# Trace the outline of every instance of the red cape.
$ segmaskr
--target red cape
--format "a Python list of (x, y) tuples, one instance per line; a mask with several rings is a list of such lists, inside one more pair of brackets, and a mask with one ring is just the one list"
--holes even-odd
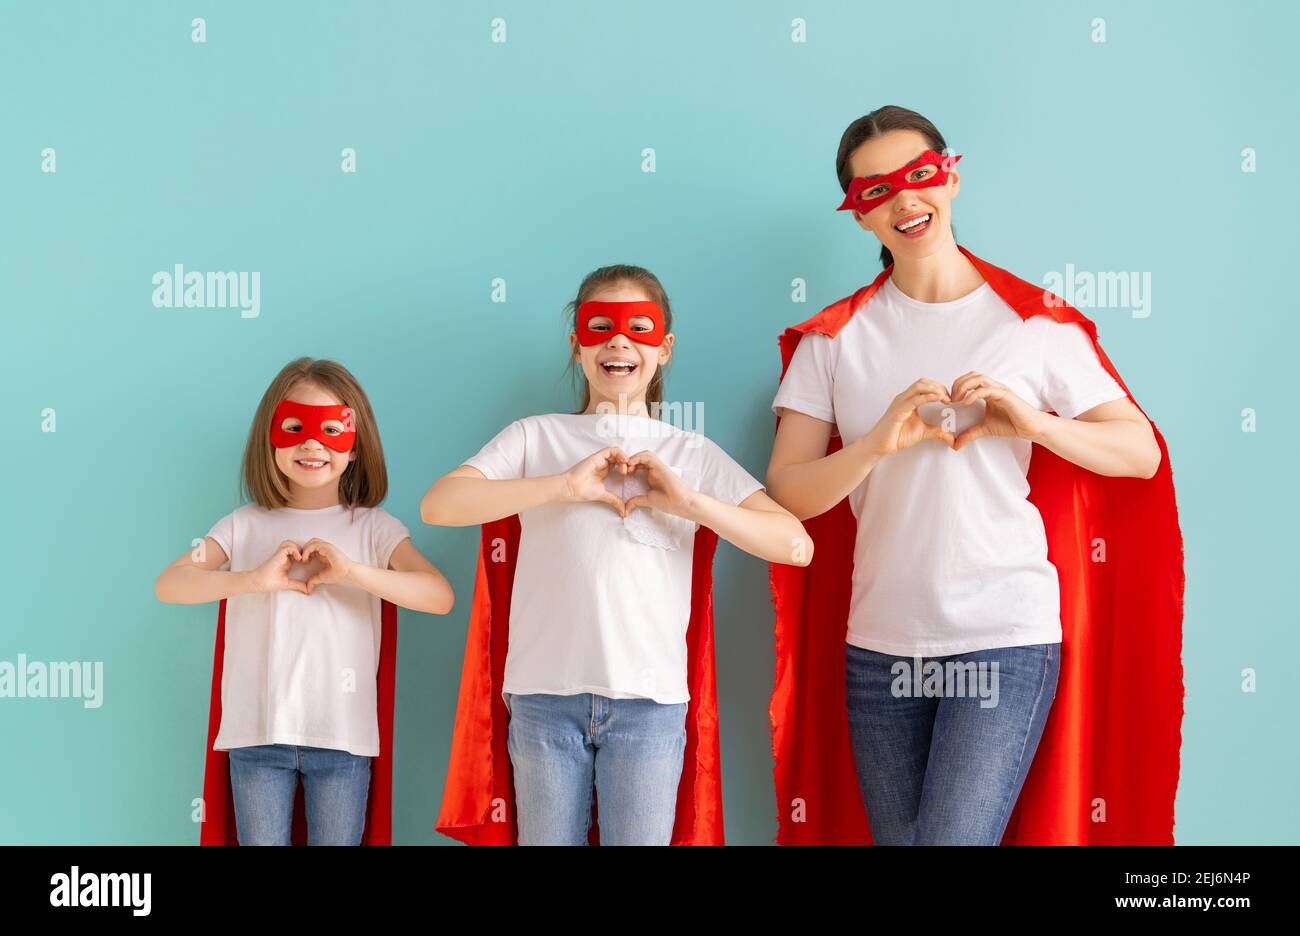
[[(381, 599), (381, 639), (379, 665), (377, 675), (377, 699), (380, 754), (371, 759), (371, 777), (365, 827), (361, 841), (362, 845), (391, 845), (392, 813), (392, 746), (397, 618), (396, 605)], [(227, 752), (212, 749), (221, 723), (221, 692), (225, 639), (225, 617), (227, 600), (220, 601), (216, 635), (203, 794), (205, 819), (201, 825), (200, 845), (238, 845), (236, 819), (230, 781)], [(296, 794), (292, 830), (292, 844), (305, 845), (308, 839), (302, 786), (300, 782)]]
[[(509, 845), (517, 843), (512, 770), (507, 747), (508, 714), (501, 693), (508, 639), (510, 603), (521, 527), (517, 514), (482, 526), (476, 579), (450, 759), (436, 831), (471, 845)], [(711, 597), (713, 559), (718, 535), (702, 525), (694, 539), (691, 614), (687, 632), (689, 704), (686, 719), (687, 738), (671, 845), (720, 845), (724, 842)], [(598, 841), (598, 825), (593, 821), (591, 841)]]
[[(1030, 498), (1043, 516), (1050, 558), (1060, 578), (1063, 647), (1057, 695), (1036, 755), (1003, 838), (1003, 844), (1172, 844), (1183, 707), (1181, 648), (1184, 582), (1183, 549), (1166, 442), (1152, 423), (1163, 459), (1152, 479), (1104, 477), (1074, 465), (1039, 444), (1034, 445), (1028, 475)], [(780, 844), (870, 844), (871, 838), (851, 750), (845, 698), (845, 648), (856, 525), (847, 499), (804, 525), (817, 547), (809, 567), (771, 564), (770, 581), (775, 607), (776, 677), (770, 707)], [(1050, 293), (959, 248), (1003, 299), (1024, 319), (1047, 312), (1060, 322), (1077, 322), (1089, 333), (1102, 365), (1133, 398), (1097, 341), (1095, 325), (1070, 304), (1045, 305)], [(812, 331), (832, 336), (863, 308), (892, 271), (892, 266), (867, 285), (780, 336), (783, 378), (802, 335)], [(1105, 562), (1091, 562), (1094, 538), (1105, 539)], [(842, 440), (833, 435), (827, 454), (839, 449)]]

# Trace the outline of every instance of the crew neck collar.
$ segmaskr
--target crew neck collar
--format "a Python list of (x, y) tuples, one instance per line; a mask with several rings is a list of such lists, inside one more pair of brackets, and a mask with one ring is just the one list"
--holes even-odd
[(345, 510), (347, 506), (340, 503), (334, 505), (318, 508), (303, 508), (283, 507), (278, 509), (300, 513), (309, 513), (318, 514), (337, 513)]
[(637, 413), (597, 412), (591, 413), (574, 414), (582, 417), (589, 418), (622, 419), (634, 419), (646, 421), (653, 421), (657, 422), (661, 421), (649, 416)]
[(952, 300), (937, 302), (926, 302), (912, 298), (902, 291), (894, 281), (892, 274), (884, 282), (882, 289), (887, 290), (890, 299), (910, 309), (932, 311), (950, 311), (979, 300), (988, 294), (992, 287), (986, 279), (971, 292)]

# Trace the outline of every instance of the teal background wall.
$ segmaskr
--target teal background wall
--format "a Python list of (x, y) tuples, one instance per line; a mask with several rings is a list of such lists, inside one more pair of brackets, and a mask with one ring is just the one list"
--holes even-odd
[[(515, 416), (573, 406), (560, 310), (587, 271), (610, 262), (642, 263), (660, 275), (675, 305), (678, 340), (669, 398), (705, 402), (705, 431), (761, 478), (770, 449), (778, 333), (877, 274), (877, 243), (841, 213), (832, 160), (844, 126), (875, 107), (894, 102), (926, 113), (965, 157), (954, 219), (962, 245), (1031, 281), (1064, 269), (1150, 272), (1151, 315), (1094, 307), (1103, 345), (1169, 441), (1186, 542), (1186, 715), (1176, 834), (1181, 844), (1300, 840), (1293, 670), (1298, 649), (1293, 374), (1296, 186), (1287, 159), (1300, 148), (1294, 113), (1296, 6), (1250, 2), (1239, 17), (1219, 3), (927, 3), (923, 14), (852, 2), (497, 3), (8, 3), (0, 5), (0, 343), (6, 490), (0, 659), (104, 661), (104, 705), (86, 710), (78, 700), (0, 699), (0, 842), (197, 842), (190, 801), (200, 793), (216, 606), (163, 606), (151, 591), (156, 574), (237, 503), (238, 460), (255, 404), (277, 368), (297, 354), (338, 358), (361, 379), (376, 408), (391, 473), (387, 508), (412, 527), (416, 543), (454, 582), (460, 603), (448, 618), (401, 612), (394, 822), (399, 843), (434, 843), (471, 594), (475, 531), (423, 527), (416, 506), (425, 489)], [(715, 591), (728, 841), (765, 844), (776, 832), (766, 708), (774, 663), (765, 565), (722, 544)], [(180, 262), (189, 270), (260, 271), (262, 310), (153, 308), (151, 276)], [(192, 17), (207, 18), (207, 43), (191, 42)], [(342, 148), (356, 149), (358, 172), (340, 172)], [(494, 277), (508, 282), (508, 303), (490, 302)], [(807, 19), (807, 43), (791, 42), (793, 18)], [(506, 19), (507, 42), (491, 42), (492, 17)], [(41, 173), (43, 148), (56, 149), (57, 173)], [(1258, 432), (1241, 431), (1242, 409), (1258, 412)], [(655, 148), (657, 172), (641, 172), (643, 147)], [(793, 279), (807, 280), (807, 302), (791, 302)], [(57, 432), (41, 432), (43, 409), (57, 411)], [(1258, 692), (1241, 691), (1245, 668), (1257, 671)], [(1245, 148), (1257, 151), (1257, 173), (1241, 171)], [(1093, 17), (1105, 18), (1106, 42), (1093, 42)]]

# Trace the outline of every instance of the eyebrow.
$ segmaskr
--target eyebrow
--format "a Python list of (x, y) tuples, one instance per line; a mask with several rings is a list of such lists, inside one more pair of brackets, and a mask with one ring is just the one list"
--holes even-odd
[[(910, 161), (900, 168), (904, 169), (915, 163), (924, 156), (925, 152), (924, 150)], [(865, 176), (862, 178), (869, 179), (882, 178), (885, 174), (874, 174)]]

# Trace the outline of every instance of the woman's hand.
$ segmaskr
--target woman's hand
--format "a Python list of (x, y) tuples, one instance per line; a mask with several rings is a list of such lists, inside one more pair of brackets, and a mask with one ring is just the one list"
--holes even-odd
[(954, 382), (951, 394), (952, 401), (961, 404), (970, 404), (978, 400), (985, 400), (984, 418), (958, 435), (952, 445), (957, 450), (976, 439), (986, 436), (1019, 438), (1033, 440), (1040, 438), (1045, 428), (1047, 415), (1029, 404), (1004, 385), (982, 374), (972, 371), (960, 377)]
[(656, 454), (649, 450), (642, 450), (627, 460), (625, 473), (642, 471), (648, 488), (648, 493), (635, 496), (625, 502), (627, 514), (639, 507), (648, 507), (688, 519), (695, 519), (691, 515), (695, 492), (670, 468), (662, 462)]
[(623, 500), (608, 489), (604, 482), (611, 470), (617, 469), (620, 474), (626, 474), (627, 457), (618, 447), (607, 447), (596, 452), (577, 463), (563, 474), (565, 501), (593, 501), (607, 504), (622, 516), (626, 516), (627, 510)]
[(954, 438), (951, 432), (941, 424), (932, 425), (923, 421), (918, 412), (920, 405), (936, 402), (952, 403), (947, 389), (936, 381), (922, 377), (898, 395), (868, 435), (871, 448), (880, 458), (910, 447), (924, 440), (937, 439), (950, 446), (954, 446)]
[(286, 540), (281, 543), (277, 549), (265, 562), (250, 572), (249, 579), (254, 592), (269, 592), (288, 589), (308, 593), (307, 585), (302, 581), (290, 578), (288, 574), (294, 563), (304, 561), (303, 553), (294, 541)]
[(319, 557), (324, 567), (312, 575), (306, 582), (306, 593), (310, 595), (317, 585), (347, 583), (354, 563), (350, 558), (334, 545), (320, 538), (312, 538), (305, 545), (302, 551), (302, 562), (308, 562), (314, 557)]

